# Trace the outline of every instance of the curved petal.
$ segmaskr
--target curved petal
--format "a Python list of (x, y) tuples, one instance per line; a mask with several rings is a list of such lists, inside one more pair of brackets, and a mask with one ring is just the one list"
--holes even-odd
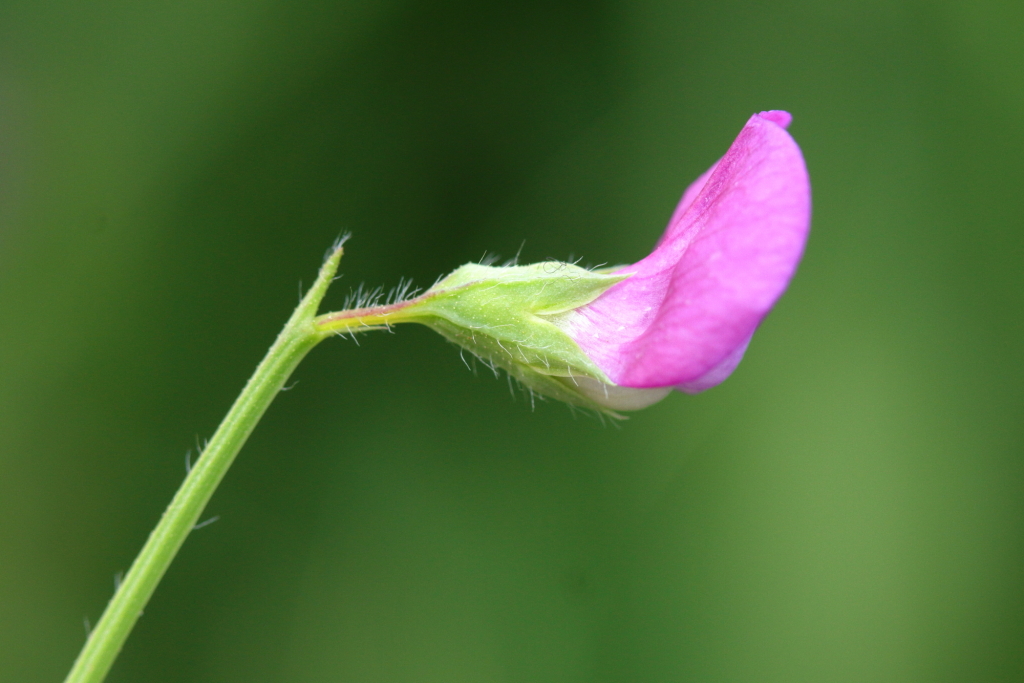
[(575, 313), (566, 321), (568, 331), (587, 354), (619, 386), (643, 388), (676, 385), (687, 391), (700, 391), (723, 381), (737, 364), (753, 332), (786, 287), (800, 259), (807, 236), (810, 214), (810, 188), (801, 150), (784, 129), (791, 117), (784, 112), (766, 112), (752, 116), (724, 157), (686, 192), (656, 250), (645, 259), (620, 271), (633, 275)]
[(715, 366), (696, 379), (676, 385), (676, 389), (686, 393), (695, 394), (720, 384), (733, 372), (742, 359), (753, 335), (732, 351)]

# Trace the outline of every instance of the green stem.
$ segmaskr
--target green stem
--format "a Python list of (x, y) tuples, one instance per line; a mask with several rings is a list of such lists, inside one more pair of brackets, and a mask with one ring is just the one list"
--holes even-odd
[(99, 683), (104, 679), (142, 611), (179, 549), (196, 524), (206, 505), (239, 451), (268, 407), (303, 357), (318, 343), (334, 332), (318, 328), (315, 322), (317, 309), (336, 272), (342, 253), (340, 243), (325, 262), (312, 289), (307, 293), (250, 379), (187, 476), (114, 595), (67, 676), (64, 683)]

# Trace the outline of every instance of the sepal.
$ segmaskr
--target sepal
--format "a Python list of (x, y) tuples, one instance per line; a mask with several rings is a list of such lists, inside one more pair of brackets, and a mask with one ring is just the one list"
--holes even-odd
[(593, 388), (605, 385), (614, 392), (614, 386), (605, 374), (558, 324), (559, 317), (592, 302), (609, 288), (629, 276), (591, 271), (569, 263), (549, 261), (527, 265), (498, 267), (470, 263), (458, 268), (425, 293), (408, 311), (446, 338), (469, 351), (491, 367), (500, 367), (532, 392), (609, 414), (616, 407), (603, 400), (607, 393)]

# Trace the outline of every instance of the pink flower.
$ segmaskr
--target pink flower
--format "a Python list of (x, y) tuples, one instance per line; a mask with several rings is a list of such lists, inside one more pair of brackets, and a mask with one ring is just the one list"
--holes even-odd
[(694, 394), (726, 380), (741, 360), (756, 328), (786, 288), (800, 260), (808, 234), (810, 215), (810, 186), (801, 151), (786, 130), (792, 117), (784, 111), (768, 111), (752, 116), (724, 156), (686, 190), (655, 250), (641, 261), (616, 271), (631, 277), (611, 287), (597, 299), (573, 312), (560, 324), (587, 355), (617, 386), (635, 388), (673, 387)]
[(316, 319), (321, 333), (379, 328), (400, 322), (418, 322), (428, 325), (496, 370), (500, 366), (530, 391), (619, 417), (615, 411), (640, 409), (665, 397), (673, 388), (696, 393), (724, 381), (740, 362), (754, 332), (788, 285), (802, 254), (809, 227), (811, 191), (801, 151), (785, 130), (792, 119), (787, 112), (771, 111), (752, 116), (724, 157), (687, 189), (655, 250), (640, 262), (618, 269), (614, 275), (551, 261), (522, 266), (464, 264), (420, 296), (387, 305), (326, 314)]

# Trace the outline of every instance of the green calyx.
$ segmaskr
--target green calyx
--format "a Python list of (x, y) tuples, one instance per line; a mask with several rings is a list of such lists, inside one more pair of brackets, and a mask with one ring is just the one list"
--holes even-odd
[(551, 318), (588, 304), (626, 276), (596, 273), (568, 263), (543, 262), (524, 266), (498, 267), (468, 264), (456, 270), (429, 291), (437, 294), (424, 301), (422, 309), (431, 315), (424, 322), (451, 341), (468, 350), (485, 362), (504, 369), (528, 389), (572, 404), (607, 412), (607, 408), (598, 404), (577, 389), (578, 379), (589, 378), (608, 385), (612, 383), (566, 332), (552, 322)]
[[(575, 341), (553, 321), (559, 316), (589, 303), (627, 276), (595, 272), (568, 263), (549, 261), (529, 265), (499, 267), (470, 264), (458, 268), (419, 297), (395, 304), (322, 316), (317, 325), (325, 331), (351, 332), (401, 322), (416, 322), (427, 325), (454, 343), (469, 351), (490, 367), (503, 369), (530, 391), (575, 405), (615, 416), (608, 406), (591, 398), (594, 386), (614, 386), (607, 376), (586, 356)], [(585, 394), (580, 387), (591, 389)]]

